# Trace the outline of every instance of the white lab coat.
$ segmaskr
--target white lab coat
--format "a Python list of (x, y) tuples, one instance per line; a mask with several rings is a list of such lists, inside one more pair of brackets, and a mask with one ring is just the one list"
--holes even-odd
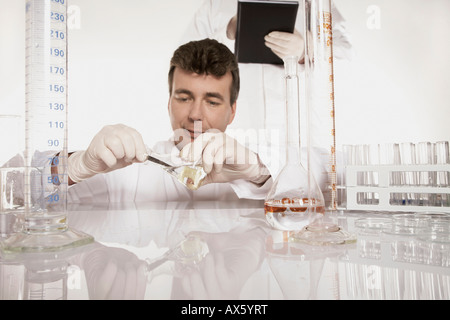
[[(195, 191), (191, 191), (158, 166), (151, 163), (138, 163), (104, 174), (99, 174), (70, 187), (68, 193), (68, 199), (69, 203), (86, 202), (122, 203), (131, 202), (147, 202), (190, 201), (215, 200), (219, 201), (236, 200), (241, 198), (250, 199), (264, 199), (272, 184), (272, 179), (268, 180), (264, 185), (259, 187), (251, 182), (243, 180), (236, 180), (230, 183), (217, 183), (205, 185)], [(164, 141), (156, 144), (152, 149), (155, 153), (164, 154), (170, 154), (175, 146), (173, 141)]]
[[(276, 137), (280, 139), (280, 145), (284, 145), (284, 130), (286, 122), (284, 115), (285, 105), (284, 71), (283, 66), (264, 64), (246, 64), (240, 63), (241, 88), (237, 103), (237, 111), (235, 119), (229, 127), (230, 130), (237, 129), (273, 130), (279, 129), (280, 134)], [(237, 13), (237, 0), (206, 0), (196, 13), (181, 40), (183, 43), (193, 40), (197, 40), (205, 38), (212, 38), (227, 45), (232, 52), (234, 52), (234, 41), (227, 39), (226, 30), (229, 21)], [(352, 48), (348, 33), (345, 28), (345, 20), (336, 7), (332, 3), (333, 27), (333, 56), (338, 59), (349, 58), (352, 53)], [(302, 118), (301, 130), (302, 144), (305, 145), (307, 135), (306, 114), (304, 96), (304, 80), (300, 77), (301, 120)], [(313, 135), (311, 139), (311, 146), (319, 148), (329, 149), (329, 140), (319, 139), (321, 135)], [(296, 29), (304, 35), (304, 8), (300, 3), (296, 23)], [(312, 128), (313, 132), (319, 132), (326, 129), (322, 123), (312, 123), (317, 128)], [(326, 133), (324, 137), (330, 137)], [(273, 136), (267, 138), (273, 140)], [(318, 120), (322, 122), (326, 120)]]
[[(273, 183), (282, 167), (278, 148), (273, 149), (262, 146), (249, 146), (253, 151), (258, 153), (260, 159), (268, 169), (272, 177), (264, 185), (260, 186), (245, 180), (237, 180), (227, 183), (216, 183), (205, 185), (194, 191), (188, 189), (173, 177), (167, 173), (158, 166), (151, 163), (138, 163), (104, 174), (99, 174), (70, 187), (68, 191), (68, 203), (129, 203), (185, 201), (228, 201), (244, 199), (264, 200)], [(318, 149), (312, 151), (312, 169), (316, 180), (322, 190), (326, 191), (327, 179), (325, 173), (328, 159), (324, 154), (323, 150)], [(173, 141), (163, 141), (156, 144), (152, 149), (156, 154), (173, 154), (175, 146)], [(306, 161), (306, 152), (302, 152), (303, 163)]]

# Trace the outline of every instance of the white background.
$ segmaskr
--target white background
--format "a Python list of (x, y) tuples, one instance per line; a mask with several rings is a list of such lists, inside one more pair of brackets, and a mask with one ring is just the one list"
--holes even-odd
[[(338, 147), (345, 144), (450, 140), (450, 80), (450, 0), (335, 0), (336, 4), (347, 21), (355, 52), (353, 59), (348, 62), (335, 62), (336, 132)], [(168, 90), (167, 75), (169, 60), (173, 51), (178, 45), (186, 27), (203, 0), (70, 0), (71, 11), (68, 16), (69, 40), (69, 149), (85, 149), (94, 135), (106, 124), (123, 123), (139, 130), (149, 145), (170, 135), (171, 131), (167, 113)], [(25, 0), (0, 0), (0, 115), (9, 114), (24, 115), (24, 74)], [(16, 139), (13, 135), (6, 137), (2, 134), (1, 141)], [(4, 155), (6, 151), (3, 146), (0, 152)]]

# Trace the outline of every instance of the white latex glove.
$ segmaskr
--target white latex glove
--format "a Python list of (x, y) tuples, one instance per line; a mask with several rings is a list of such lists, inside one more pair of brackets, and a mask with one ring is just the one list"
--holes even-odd
[(68, 173), (71, 180), (76, 183), (93, 176), (98, 173), (104, 173), (128, 166), (133, 163), (145, 161), (146, 148), (141, 135), (134, 129), (121, 124), (106, 126), (100, 130), (92, 140), (87, 150), (83, 151), (79, 151), (71, 154), (68, 160)]
[(201, 163), (204, 170), (207, 175), (201, 185), (212, 183), (221, 183), (228, 182), (239, 179), (247, 180), (257, 184), (263, 184), (270, 176), (267, 169), (260, 161), (259, 156), (239, 143), (234, 139), (222, 132), (207, 132), (198, 136), (195, 140), (184, 147), (180, 153), (180, 157), (185, 160), (196, 163)]
[(87, 285), (90, 299), (97, 300), (134, 300), (143, 299), (145, 295), (146, 283), (147, 279), (145, 262), (141, 261), (132, 253), (124, 249), (108, 247), (104, 246), (87, 253), (83, 258), (83, 268), (85, 272)]
[(282, 59), (289, 56), (298, 56), (300, 61), (302, 61), (304, 57), (304, 53), (305, 47), (303, 36), (295, 29), (293, 33), (274, 31), (265, 36), (265, 45), (273, 51), (276, 55)]

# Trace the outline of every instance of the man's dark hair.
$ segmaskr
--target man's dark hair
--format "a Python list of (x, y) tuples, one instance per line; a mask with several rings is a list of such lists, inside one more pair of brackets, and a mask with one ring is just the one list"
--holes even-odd
[(232, 75), (232, 84), (230, 90), (230, 102), (231, 106), (237, 100), (240, 88), (239, 70), (235, 55), (223, 44), (212, 39), (204, 39), (202, 40), (189, 42), (179, 47), (174, 53), (170, 63), (170, 67), (168, 76), (169, 86), (169, 93), (172, 93), (173, 80), (174, 72), (177, 67), (186, 71), (201, 74), (211, 75), (217, 77), (223, 77), (229, 70)]

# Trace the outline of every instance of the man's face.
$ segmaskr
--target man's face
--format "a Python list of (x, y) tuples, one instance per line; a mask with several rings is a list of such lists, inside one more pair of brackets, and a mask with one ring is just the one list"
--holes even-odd
[(177, 130), (177, 135), (181, 128), (184, 133), (181, 135), (191, 140), (184, 143), (193, 141), (198, 135), (209, 130), (214, 129), (223, 132), (234, 118), (236, 110), (236, 103), (230, 105), (230, 89), (232, 82), (232, 76), (230, 72), (219, 78), (209, 75), (201, 75), (176, 68), (174, 73), (172, 90), (168, 105), (169, 114), (173, 131)]

